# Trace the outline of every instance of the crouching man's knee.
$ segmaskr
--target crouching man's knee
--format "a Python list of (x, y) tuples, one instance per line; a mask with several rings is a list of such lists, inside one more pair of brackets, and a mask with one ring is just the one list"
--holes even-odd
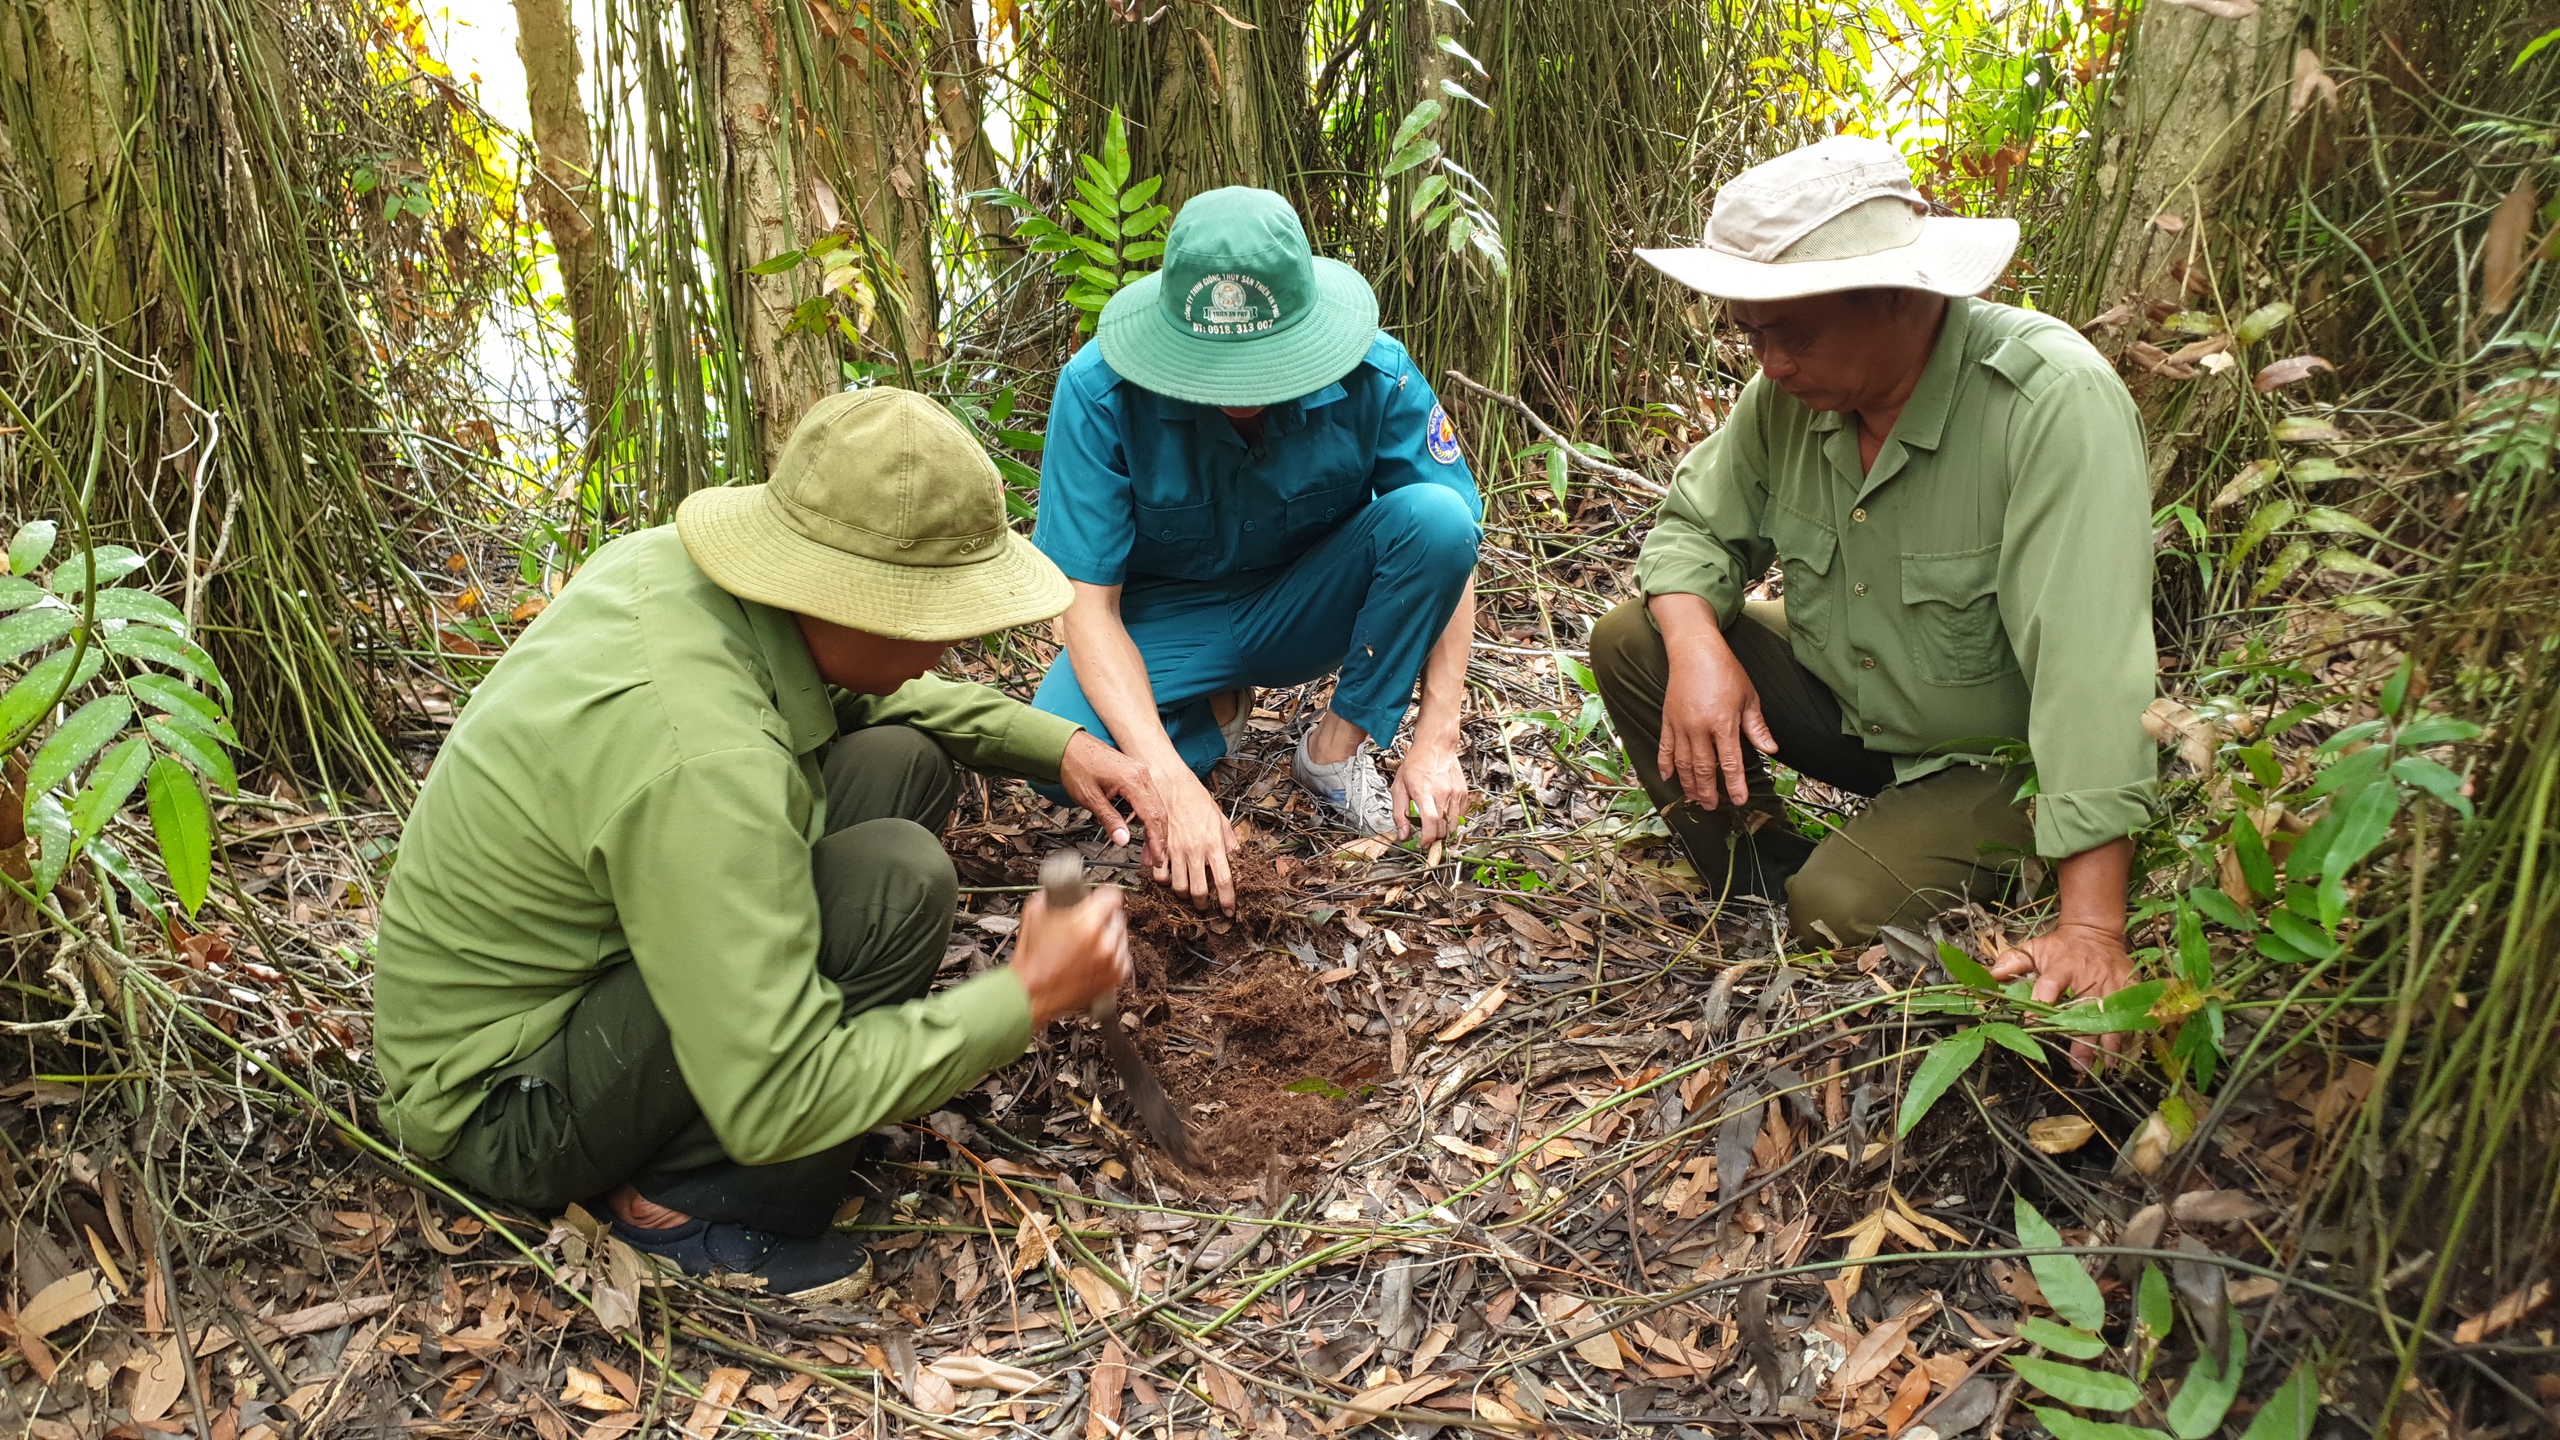
[(1462, 577), (1476, 564), (1482, 531), (1466, 499), (1455, 491), (1437, 484), (1410, 484), (1387, 492), (1370, 502), (1381, 510), (1381, 522), (1392, 538), (1391, 552), (1433, 576)]
[(1856, 848), (1834, 841), (1819, 846), (1786, 885), (1789, 928), (1795, 942), (1809, 946), (1863, 947), (1873, 942), (1881, 926), (1894, 922), (1901, 909), (1915, 899), (1910, 890)]
[(956, 871), (936, 834), (914, 821), (892, 817), (861, 822), (823, 838), (812, 853), (821, 917), (821, 969), (838, 984), (871, 988), (861, 977), (877, 976), (881, 988), (902, 998), (926, 989), (939, 965), (954, 917), (958, 883)]

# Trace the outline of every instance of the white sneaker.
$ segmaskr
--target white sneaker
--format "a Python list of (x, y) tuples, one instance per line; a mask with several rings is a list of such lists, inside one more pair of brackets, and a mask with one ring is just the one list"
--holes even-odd
[(1236, 754), (1246, 736), (1253, 711), (1255, 692), (1253, 687), (1245, 686), (1229, 693), (1235, 704), (1234, 714), (1219, 725), (1229, 755)]
[(1330, 808), (1342, 815), (1356, 832), (1368, 835), (1393, 835), (1395, 826), (1391, 787), (1376, 768), (1372, 745), (1364, 739), (1350, 756), (1336, 763), (1319, 765), (1310, 758), (1308, 747), (1313, 731), (1313, 726), (1299, 738), (1292, 757), (1292, 775), (1299, 784)]

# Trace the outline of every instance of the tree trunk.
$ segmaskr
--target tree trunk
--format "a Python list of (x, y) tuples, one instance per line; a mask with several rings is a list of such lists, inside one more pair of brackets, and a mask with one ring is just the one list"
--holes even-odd
[(737, 332), (756, 414), (742, 419), (756, 434), (755, 450), (768, 473), (801, 415), (816, 399), (835, 388), (836, 367), (831, 345), (822, 331), (792, 325), (803, 302), (818, 297), (807, 266), (795, 265), (769, 275), (752, 274), (752, 267), (799, 248), (812, 237), (810, 187), (792, 145), (781, 73), (783, 37), (778, 0), (718, 0), (712, 14), (712, 44), (722, 129), (723, 201), (730, 223), (727, 265), (735, 298)]
[(876, 19), (868, 35), (848, 32), (838, 44), (840, 80), (834, 104), (839, 126), (837, 158), (859, 243), (865, 244), (874, 311), (863, 338), (884, 348), (902, 367), (933, 362), (939, 355), (937, 292), (931, 254), (935, 220), (929, 132), (924, 103), (924, 35), (886, 36)]
[(519, 26), (518, 49), (526, 71), (528, 107), (539, 157), (534, 199), (557, 256), (572, 329), (574, 374), (583, 401), (590, 444), (609, 431), (622, 379), (622, 361), (628, 324), (596, 172), (591, 126), (580, 91), (582, 61), (567, 0), (514, 0)]
[[(950, 154), (953, 173), (965, 195), (985, 191), (1000, 184), (999, 160), (984, 127), (984, 97), (983, 68), (973, 0), (941, 0), (937, 7), (940, 23), (932, 48), (931, 71), (935, 114)], [(971, 200), (968, 211), (991, 266), (1020, 251), (1009, 237), (1012, 216), (1004, 208), (984, 200)]]

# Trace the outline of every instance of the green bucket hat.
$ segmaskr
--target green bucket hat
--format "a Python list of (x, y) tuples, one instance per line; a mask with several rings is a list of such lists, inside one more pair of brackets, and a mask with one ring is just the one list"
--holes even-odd
[(1184, 206), (1169, 229), (1162, 270), (1128, 283), (1108, 302), (1098, 324), (1098, 338), (1104, 359), (1118, 375), (1159, 394), (1198, 404), (1244, 408), (1278, 403), (1308, 394), (1346, 376), (1364, 356), (1377, 333), (1377, 299), (1366, 281), (1347, 264), (1313, 255), (1298, 216), (1284, 198), (1267, 190), (1231, 186), (1197, 195)]
[(968, 431), (941, 406), (911, 391), (881, 387), (824, 396), (799, 420), (767, 484), (702, 489), (681, 502), (675, 524), (689, 556), (715, 583), (733, 595), (891, 638), (951, 643), (1054, 617), (1067, 607), (1072, 589), (1061, 571), (1008, 525), (1000, 475)]

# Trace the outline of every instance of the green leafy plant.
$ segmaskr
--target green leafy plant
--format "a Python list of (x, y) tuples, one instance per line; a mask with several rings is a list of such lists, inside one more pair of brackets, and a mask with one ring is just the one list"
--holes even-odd
[(235, 792), (238, 737), (224, 714), (230, 691), (209, 655), (189, 637), (187, 621), (175, 604), (124, 582), (143, 571), (146, 558), (121, 546), (97, 546), (72, 552), (37, 581), (57, 546), (57, 523), (39, 519), (19, 527), (9, 544), (0, 597), (0, 664), (14, 674), (0, 695), (0, 749), (25, 760), (18, 798), (33, 851), (26, 887), (39, 898), (55, 890), (84, 852), (147, 908), (158, 911), (158, 894), (104, 831), (140, 787), (163, 865), (181, 906), (191, 915), (200, 907), (210, 886), (213, 821), (206, 791)]
[(2129, 986), (2101, 999), (2065, 1006), (2041, 1004), (2032, 999), (2032, 979), (2023, 976), (2003, 987), (1984, 966), (1958, 947), (1941, 942), (1938, 947), (1939, 962), (1961, 989), (1954, 993), (1915, 997), (1911, 1007), (1919, 1013), (1953, 1013), (1987, 1018), (1933, 1042), (1924, 1054), (1903, 1097), (1897, 1120), (1897, 1135), (1908, 1134), (1993, 1043), (2042, 1065), (2047, 1058), (2042, 1044), (2020, 1024), (2010, 1019), (1988, 1018), (2005, 1010), (2054, 1030), (2089, 1036), (2150, 1030), (2159, 1026), (2153, 1011), (2169, 986), (2158, 979)]
[(1155, 201), (1163, 177), (1151, 176), (1131, 182), (1132, 165), (1123, 117), (1115, 107), (1107, 120), (1101, 156), (1080, 155), (1072, 182), (1075, 193), (1063, 206), (1081, 229), (1074, 229), (1038, 213), (1039, 206), (1011, 189), (995, 188), (973, 195), (1023, 212), (1014, 229), (1033, 252), (1052, 255), (1054, 272), (1070, 281), (1065, 299), (1080, 311), (1079, 333), (1092, 333), (1102, 308), (1121, 287), (1146, 272), (1138, 263), (1158, 259), (1165, 249), (1161, 238), (1172, 211)]
[[(2220, 1352), (2200, 1338), (2196, 1355), (2165, 1403), (2156, 1404), (2148, 1387), (2162, 1348), (2174, 1333), (2177, 1308), (2169, 1281), (2156, 1263), (2146, 1262), (2135, 1292), (2135, 1321), (2122, 1346), (2103, 1338), (2109, 1317), (2104, 1293), (2053, 1225), (2023, 1196), (2015, 1201), (2015, 1228), (2022, 1248), (2046, 1252), (2029, 1256), (2029, 1268), (2056, 1318), (2029, 1317), (2018, 1324), (2017, 1335), (2033, 1353), (2008, 1357), (2005, 1363), (2039, 1396), (2059, 1404), (2031, 1404), (2030, 1409), (2055, 1440), (2203, 1440), (2219, 1432), (2238, 1396), (2247, 1358), (2247, 1326), (2236, 1308), (2224, 1306)], [(2243, 1440), (2303, 1440), (2317, 1412), (2316, 1383), (2305, 1368), (2296, 1370), (2258, 1412)], [(2088, 1418), (2082, 1411), (2122, 1414), (2150, 1405), (2164, 1428)], [(2101, 1361), (2116, 1355), (2112, 1369), (2080, 1363)]]
[[(1498, 198), (1479, 178), (1450, 158), (1435, 135), (1448, 110), (1440, 98), (1424, 98), (1403, 116), (1389, 148), (1389, 157), (1379, 175), (1384, 180), (1415, 171), (1421, 172), (1404, 206), (1408, 220), (1427, 232), (1444, 232), (1452, 253), (1471, 247), (1498, 279), (1509, 276), (1509, 258), (1497, 212)], [(1461, 58), (1481, 75), (1483, 67), (1452, 37), (1442, 36), (1439, 48)], [(1452, 79), (1442, 82), (1443, 91), (1480, 107), (1484, 104)], [(1560, 455), (1551, 464), (1551, 481), (1563, 463)]]

